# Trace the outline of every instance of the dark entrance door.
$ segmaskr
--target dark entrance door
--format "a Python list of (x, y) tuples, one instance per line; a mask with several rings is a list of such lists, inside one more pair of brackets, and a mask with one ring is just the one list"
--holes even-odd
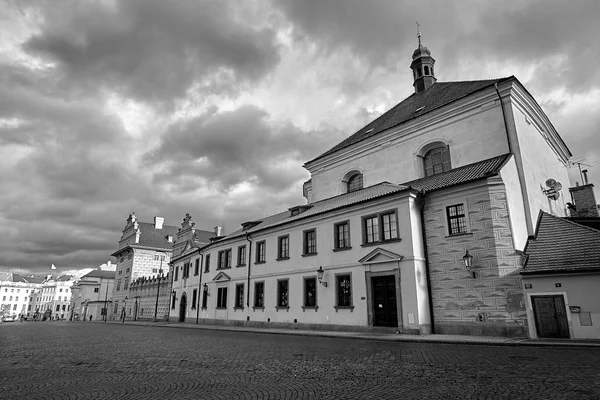
[(393, 275), (386, 276), (372, 277), (372, 284), (373, 308), (373, 326), (398, 327), (398, 322), (397, 309), (395, 276)]
[(532, 296), (533, 308), (538, 337), (541, 338), (569, 338), (569, 331), (563, 295), (557, 295), (555, 296)]
[(187, 305), (187, 297), (185, 293), (183, 293), (181, 299), (180, 303), (179, 316), (179, 322), (183, 322), (185, 321), (185, 317)]

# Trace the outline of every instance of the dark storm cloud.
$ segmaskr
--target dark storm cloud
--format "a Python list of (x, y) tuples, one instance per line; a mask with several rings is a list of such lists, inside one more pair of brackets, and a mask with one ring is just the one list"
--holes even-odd
[(269, 114), (264, 110), (252, 105), (246, 105), (232, 111), (218, 112), (213, 108), (197, 118), (174, 125), (166, 132), (159, 147), (145, 156), (145, 161), (149, 164), (164, 164), (162, 171), (154, 176), (156, 181), (180, 180), (183, 186), (189, 181), (189, 177), (200, 177), (216, 185), (219, 189), (226, 190), (237, 184), (247, 181), (276, 190), (285, 188), (300, 179), (309, 177), (300, 167), (301, 163), (318, 153), (323, 143), (332, 143), (339, 138), (339, 132), (333, 128), (329, 132), (315, 131), (305, 132), (292, 124), (269, 121)]
[[(600, 1), (584, 0), (575, 2), (536, 0), (520, 2), (429, 1), (417, 2), (386, 0), (367, 2), (360, 0), (300, 0), (272, 1), (293, 24), (299, 38), (306, 36), (320, 44), (327, 51), (334, 51), (343, 46), (350, 48), (358, 56), (368, 60), (371, 64), (393, 69), (397, 67), (409, 69), (411, 51), (417, 46), (415, 21), (420, 20), (424, 44), (430, 48), (439, 65), (436, 75), (443, 80), (448, 80), (451, 70), (470, 59), (467, 76), (452, 76), (452, 80), (482, 78), (483, 66), (490, 61), (516, 65), (541, 63), (543, 68), (537, 74), (535, 85), (567, 84), (570, 90), (584, 91), (600, 82), (600, 69), (594, 68), (600, 56), (600, 47), (596, 43), (600, 33)], [(563, 57), (563, 63), (556, 65), (555, 56)], [(513, 75), (523, 77), (523, 71), (514, 70)]]
[(136, 0), (132, 1), (117, 1), (115, 5), (97, 2), (74, 1), (49, 2), (39, 9), (44, 18), (39, 31), (24, 44), (25, 50), (57, 62), (68, 78), (92, 88), (102, 85), (128, 96), (151, 101), (170, 101), (185, 94), (195, 82), (213, 91), (216, 85), (222, 92), (225, 88), (217, 83), (224, 75), (230, 77), (229, 86), (253, 82), (262, 78), (277, 64), (279, 58), (274, 29), (266, 27), (253, 27), (248, 25), (249, 15), (244, 19), (235, 13), (230, 3), (215, 0), (189, 1)]

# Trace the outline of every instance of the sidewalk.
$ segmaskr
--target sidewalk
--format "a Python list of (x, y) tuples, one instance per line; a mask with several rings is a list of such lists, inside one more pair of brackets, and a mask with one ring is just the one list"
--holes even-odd
[[(427, 335), (408, 335), (388, 333), (333, 331), (302, 330), (273, 328), (260, 328), (240, 326), (216, 325), (199, 325), (187, 323), (168, 322), (160, 321), (156, 322), (148, 321), (107, 321), (107, 323), (187, 329), (194, 329), (218, 331), (232, 331), (265, 334), (291, 335), (349, 339), (369, 340), (393, 342), (409, 342), (453, 344), (490, 345), (521, 346), (581, 347), (595, 347), (600, 348), (600, 340), (590, 339), (538, 339), (456, 335), (431, 334)], [(99, 323), (105, 323), (101, 321), (93, 321)]]

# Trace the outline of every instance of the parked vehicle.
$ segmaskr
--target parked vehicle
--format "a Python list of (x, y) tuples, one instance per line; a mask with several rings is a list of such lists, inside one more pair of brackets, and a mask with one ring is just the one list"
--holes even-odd
[(4, 322), (15, 322), (15, 317), (13, 316), (6, 316), (3, 318)]

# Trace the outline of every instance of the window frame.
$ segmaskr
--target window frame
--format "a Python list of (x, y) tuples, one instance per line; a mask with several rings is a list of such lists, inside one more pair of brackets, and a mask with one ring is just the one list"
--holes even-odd
[(243, 245), (238, 246), (237, 253), (237, 267), (245, 267), (246, 265), (247, 252), (247, 248), (245, 244)]
[[(398, 209), (394, 208), (367, 215), (361, 217), (362, 242), (361, 246), (364, 247), (376, 245), (384, 243), (388, 243), (401, 241), (399, 226)], [(384, 224), (384, 217), (393, 214), (395, 221), (395, 237), (391, 237), (390, 239), (384, 239), (385, 235)], [(367, 230), (367, 221), (372, 219), (376, 218), (378, 231), (376, 237), (374, 237), (374, 241), (367, 241), (368, 237)]]
[(200, 271), (200, 258), (196, 258), (195, 260), (194, 269), (194, 276), (198, 276)]
[[(245, 283), (237, 283), (235, 286), (235, 293), (234, 306), (234, 310), (238, 309), (243, 310), (244, 308)], [(241, 286), (241, 297), (240, 294), (239, 289)], [(239, 303), (238, 300), (242, 300)]]
[[(254, 287), (253, 306), (253, 310), (258, 309), (263, 309), (264, 311), (265, 290), (265, 282), (264, 280), (262, 281), (258, 281), (254, 282)], [(258, 299), (258, 293), (257, 288), (260, 284), (262, 288), (261, 294), (262, 296), (261, 301), (262, 299), (262, 304), (258, 305), (257, 301)]]
[[(277, 237), (277, 261), (286, 260), (290, 259), (290, 239), (289, 234), (285, 234), (287, 235), (282, 235)], [(282, 252), (285, 251), (285, 254)]]
[[(256, 242), (255, 264), (262, 264), (266, 262), (266, 240), (262, 240)], [(262, 249), (262, 254), (261, 251), (261, 247)]]
[(201, 309), (205, 310), (207, 309), (208, 297), (208, 290), (202, 290), (202, 296)]
[(198, 289), (196, 288), (194, 288), (192, 292), (192, 298), (191, 309), (194, 310), (196, 309), (196, 304), (198, 300)]
[(227, 309), (228, 292), (228, 288), (227, 286), (223, 286), (221, 287), (217, 287), (217, 300), (216, 309)]
[[(290, 289), (289, 282), (289, 278), (284, 278), (280, 279), (277, 279), (276, 306), (276, 310), (284, 309), (289, 311), (290, 306), (289, 305), (289, 287)], [(280, 284), (285, 282), (286, 284), (286, 292), (285, 303), (284, 305), (281, 301), (281, 289)]]
[[(350, 175), (346, 180), (346, 193), (349, 193), (360, 190), (364, 188), (364, 177), (362, 173), (358, 171), (356, 171), (356, 172)], [(355, 183), (355, 182), (360, 182), (356, 184)]]
[(210, 271), (210, 265), (211, 257), (210, 253), (205, 255), (205, 260), (204, 273), (209, 273)]
[[(313, 309), (318, 310), (318, 291), (317, 276), (304, 276), (303, 279), (302, 308), (304, 312), (307, 309)], [(307, 293), (308, 295), (307, 286), (308, 281), (314, 281), (314, 305), (307, 305)]]
[[(317, 254), (317, 229), (315, 228), (311, 228), (309, 229), (303, 230), (303, 250), (302, 257), (318, 255)], [(309, 251), (309, 243), (307, 239), (307, 238), (309, 234), (313, 234), (313, 240), (314, 242), (313, 251)]]
[(232, 266), (232, 248), (227, 248), (229, 249), (224, 249), (219, 251), (218, 253), (218, 257), (217, 270), (230, 269)]
[[(425, 149), (425, 150), (422, 154), (422, 164), (424, 177), (434, 176), (440, 173), (446, 172), (452, 170), (452, 163), (449, 145), (441, 142), (437, 142), (437, 145), (432, 143), (432, 146)], [(440, 155), (441, 163), (437, 164), (431, 164), (431, 173), (428, 173), (428, 160), (431, 160), (431, 156), (434, 151), (440, 151), (443, 153)], [(442, 171), (436, 172), (435, 167), (441, 165)], [(444, 159), (443, 151), (447, 152), (447, 163)]]
[[(348, 250), (352, 248), (351, 245), (351, 240), (350, 221), (348, 218), (347, 220), (341, 221), (334, 223), (334, 246), (333, 251), (339, 251)], [(348, 228), (348, 241), (347, 246), (340, 247), (339, 244), (339, 232), (338, 228), (341, 226), (347, 226)]]
[[(348, 272), (338, 273), (334, 274), (335, 290), (335, 303), (334, 308), (336, 309), (336, 313), (340, 309), (349, 309), (352, 311), (354, 307), (353, 302), (353, 298), (354, 290), (353, 292), (352, 272)], [(340, 286), (340, 279), (345, 277), (349, 277), (350, 288), (349, 301), (349, 305), (340, 305), (340, 292), (339, 294)]]
[[(453, 204), (444, 205), (444, 209), (446, 229), (447, 237), (452, 237), (464, 235), (467, 235), (471, 233), (468, 215), (467, 202), (463, 201), (461, 202), (453, 202)], [(451, 219), (457, 219), (461, 218), (461, 215), (464, 220), (464, 227), (465, 231), (461, 232), (453, 233), (452, 228)], [(458, 206), (462, 206), (463, 210), (463, 214), (458, 214), (454, 217), (450, 217), (450, 208)]]

